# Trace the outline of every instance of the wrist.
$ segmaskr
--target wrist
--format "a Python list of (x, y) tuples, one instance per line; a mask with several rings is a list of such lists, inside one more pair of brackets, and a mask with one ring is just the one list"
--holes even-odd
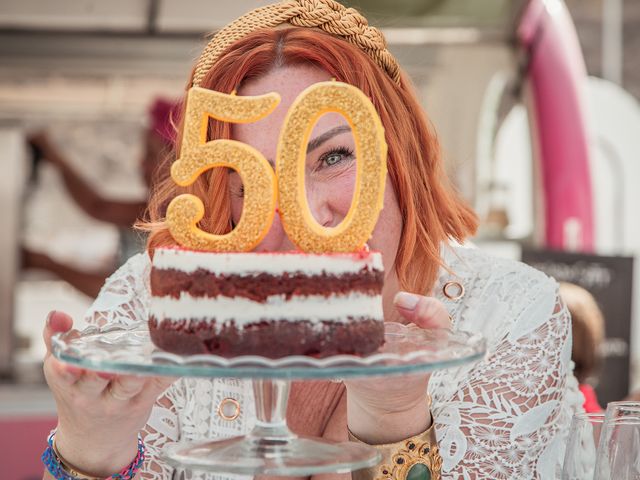
[[(369, 445), (376, 449), (381, 456), (381, 460), (376, 466), (363, 469), (353, 472), (352, 476), (353, 480), (392, 479), (400, 480), (419, 479), (441, 480), (442, 459), (437, 442), (436, 434), (433, 424), (428, 429), (418, 435), (406, 438), (401, 441), (387, 444)], [(361, 443), (363, 441), (349, 431), (349, 441)]]
[(374, 445), (379, 444), (394, 443), (419, 434), (431, 428), (432, 420), (430, 409), (430, 402), (425, 392), (425, 396), (400, 406), (388, 407), (364, 405), (355, 398), (347, 397), (347, 406), (348, 428), (354, 435), (366, 443)]
[(138, 434), (128, 439), (121, 439), (117, 442), (112, 441), (105, 436), (99, 439), (97, 444), (77, 436), (66, 435), (58, 427), (54, 439), (57, 453), (69, 464), (78, 469), (97, 477), (108, 477), (126, 468), (138, 454)]

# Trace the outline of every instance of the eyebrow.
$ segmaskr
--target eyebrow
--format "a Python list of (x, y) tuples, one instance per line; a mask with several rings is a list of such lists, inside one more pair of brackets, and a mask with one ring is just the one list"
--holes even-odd
[(339, 134), (346, 132), (350, 132), (351, 130), (350, 126), (346, 125), (342, 125), (334, 128), (316, 137), (310, 141), (307, 146), (307, 153), (309, 153), (321, 146), (324, 143), (329, 140), (333, 137)]
[[(350, 125), (342, 125), (333, 128), (318, 136), (308, 142), (306, 152), (307, 154), (320, 147), (324, 143), (336, 136), (342, 133), (351, 131)], [(268, 162), (275, 168), (275, 161), (269, 157)]]

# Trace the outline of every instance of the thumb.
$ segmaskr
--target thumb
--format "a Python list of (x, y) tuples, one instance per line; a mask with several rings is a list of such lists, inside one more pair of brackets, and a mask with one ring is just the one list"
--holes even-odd
[(443, 303), (434, 298), (402, 291), (397, 293), (394, 299), (394, 304), (401, 316), (422, 328), (450, 328), (450, 317)]
[(56, 311), (51, 311), (47, 317), (43, 333), (43, 338), (47, 348), (47, 352), (50, 353), (51, 347), (51, 338), (54, 334), (68, 331), (72, 328), (73, 322), (72, 318), (65, 313)]

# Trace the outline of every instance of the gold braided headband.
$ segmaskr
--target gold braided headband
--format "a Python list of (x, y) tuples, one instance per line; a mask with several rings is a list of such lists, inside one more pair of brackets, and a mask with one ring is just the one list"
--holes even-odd
[(400, 71), (396, 60), (387, 49), (385, 38), (377, 28), (369, 26), (367, 20), (353, 8), (347, 8), (334, 0), (284, 0), (284, 1), (255, 9), (237, 19), (223, 28), (211, 39), (201, 55), (195, 68), (192, 85), (199, 86), (207, 73), (217, 61), (222, 52), (234, 43), (252, 32), (266, 28), (272, 28), (285, 23), (301, 27), (316, 27), (326, 32), (340, 37), (357, 46), (373, 59), (390, 77), (396, 83), (400, 83)]

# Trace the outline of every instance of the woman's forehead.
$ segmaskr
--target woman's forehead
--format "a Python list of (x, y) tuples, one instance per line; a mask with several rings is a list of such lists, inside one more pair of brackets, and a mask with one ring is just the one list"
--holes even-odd
[[(247, 124), (232, 125), (232, 137), (251, 144), (260, 138), (278, 136), (282, 127), (287, 113), (295, 100), (303, 90), (313, 84), (331, 79), (328, 73), (314, 66), (302, 65), (281, 67), (272, 70), (262, 76), (252, 79), (241, 86), (238, 90), (238, 94), (242, 96), (252, 96), (275, 92), (281, 96), (281, 101), (275, 111), (259, 121)], [(348, 125), (347, 120), (338, 113), (329, 113), (322, 116), (316, 123), (312, 132), (312, 137), (338, 125)]]
[(277, 67), (270, 70), (265, 74), (248, 80), (241, 85), (238, 90), (238, 95), (261, 95), (266, 93), (275, 92), (279, 94), (282, 98), (282, 102), (289, 101), (290, 104), (298, 95), (303, 90), (313, 84), (331, 79), (329, 73), (313, 65), (308, 65), (300, 64)]

